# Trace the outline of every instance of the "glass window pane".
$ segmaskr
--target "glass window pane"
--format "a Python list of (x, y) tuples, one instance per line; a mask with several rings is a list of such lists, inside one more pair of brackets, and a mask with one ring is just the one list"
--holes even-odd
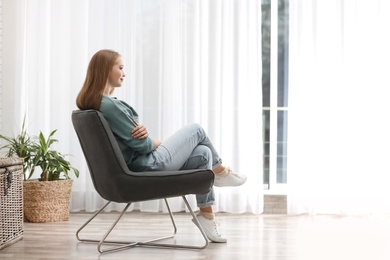
[(288, 0), (279, 0), (278, 3), (278, 103), (277, 107), (288, 107), (288, 59), (289, 37), (289, 7)]
[(270, 107), (270, 32), (271, 28), (270, 25), (271, 19), (270, 4), (270, 0), (262, 0), (262, 81), (263, 103), (263, 107)]
[(288, 111), (285, 111), (281, 110), (283, 111), (278, 111), (277, 116), (278, 114), (277, 139), (277, 183), (286, 183), (287, 181), (287, 127)]
[(270, 145), (270, 111), (268, 110), (263, 110), (263, 184), (268, 184), (269, 186), (269, 165)]

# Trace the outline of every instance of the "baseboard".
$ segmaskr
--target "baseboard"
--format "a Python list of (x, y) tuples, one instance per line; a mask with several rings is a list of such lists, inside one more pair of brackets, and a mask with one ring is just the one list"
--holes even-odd
[(287, 195), (264, 195), (264, 209), (263, 214), (287, 214)]

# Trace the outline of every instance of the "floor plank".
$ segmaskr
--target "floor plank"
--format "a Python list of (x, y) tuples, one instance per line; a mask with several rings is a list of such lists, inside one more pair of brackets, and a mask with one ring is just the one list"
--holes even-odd
[[(227, 244), (216, 244), (212, 243), (204, 250), (182, 250), (162, 249), (138, 247), (105, 254), (98, 254), (95, 244), (81, 243), (75, 238), (75, 231), (92, 215), (87, 213), (72, 213), (69, 221), (50, 223), (24, 223), (24, 239), (0, 251), (0, 258), (5, 260), (34, 259), (44, 260), (51, 259), (61, 260), (66, 259), (105, 259), (109, 260), (134, 259), (179, 259), (191, 260), (200, 259), (204, 260), (213, 259), (245, 259), (296, 260), (317, 259), (390, 260), (390, 217), (350, 217), (297, 215), (299, 216), (275, 215), (256, 215), (246, 214), (242, 215), (222, 214), (217, 215), (221, 233), (229, 239)], [(168, 214), (158, 214), (133, 212), (126, 214), (124, 218), (113, 233), (110, 239), (147, 239), (157, 235), (166, 235), (172, 232)], [(202, 239), (200, 233), (192, 224), (190, 214), (180, 213), (175, 215), (178, 228), (178, 233), (175, 238), (167, 241), (178, 243), (202, 244)], [(112, 222), (116, 215), (112, 213), (105, 213), (93, 222), (85, 234), (91, 236), (100, 237)]]

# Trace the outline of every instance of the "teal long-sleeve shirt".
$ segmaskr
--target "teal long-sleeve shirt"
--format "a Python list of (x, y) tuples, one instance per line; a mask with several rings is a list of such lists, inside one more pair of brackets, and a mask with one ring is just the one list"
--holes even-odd
[(102, 101), (100, 107), (100, 111), (107, 121), (116, 139), (120, 149), (130, 170), (135, 171), (143, 171), (154, 147), (154, 141), (148, 137), (144, 139), (139, 139), (131, 137), (132, 131), (137, 125), (132, 121), (134, 120), (138, 123), (138, 114), (133, 108), (123, 101), (103, 95)]

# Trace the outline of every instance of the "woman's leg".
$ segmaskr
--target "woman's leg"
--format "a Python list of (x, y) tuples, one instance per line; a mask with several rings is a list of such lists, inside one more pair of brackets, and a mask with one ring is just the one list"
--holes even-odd
[[(154, 152), (152, 158), (148, 163), (144, 171), (157, 170), (173, 170), (204, 169), (211, 169), (212, 167), (213, 156), (210, 148), (204, 145), (197, 145), (188, 156), (187, 153), (187, 149), (183, 149), (182, 153), (186, 154), (186, 160), (179, 164), (171, 164), (170, 161), (181, 160), (181, 153), (172, 153), (165, 147), (160, 148), (158, 152)], [(196, 194), (197, 205), (200, 209), (200, 213), (197, 215), (197, 219), (205, 232), (208, 238), (209, 239), (214, 242), (224, 243), (228, 240), (220, 235), (214, 218), (214, 214), (212, 210), (212, 206), (215, 202), (214, 188), (212, 186), (211, 189), (207, 194)], [(196, 225), (197, 222), (193, 220)]]
[[(177, 132), (157, 148), (152, 154), (151, 158), (146, 166), (145, 171), (163, 171), (174, 170), (197, 169), (214, 169), (220, 167), (222, 162), (214, 147), (202, 128), (198, 124), (193, 124), (184, 127)], [(216, 226), (211, 206), (215, 203), (214, 189), (212, 188), (208, 194), (196, 194), (197, 204), (201, 212), (197, 217), (210, 240), (216, 242), (226, 242), (227, 240), (220, 235)]]
[[(227, 242), (227, 239), (222, 237), (219, 232), (217, 226), (215, 222), (215, 218), (212, 207), (215, 201), (214, 188), (212, 187), (209, 193), (205, 194), (196, 194), (197, 204), (200, 209), (200, 212), (197, 217), (198, 220), (206, 234), (209, 239), (214, 242), (225, 243)], [(182, 167), (181, 170), (196, 169), (210, 169), (212, 160), (212, 153), (209, 147), (202, 145), (198, 145), (193, 151), (187, 160)], [(194, 221), (195, 225), (197, 223)]]
[(221, 165), (222, 161), (212, 143), (201, 126), (197, 124), (190, 124), (185, 126), (179, 130), (161, 144), (153, 153), (159, 153), (159, 150), (167, 150), (170, 158), (165, 162), (164, 168), (167, 170), (177, 170), (182, 168), (184, 164), (193, 152), (194, 149), (199, 145), (203, 145), (209, 148), (211, 153), (211, 164), (209, 169), (213, 169)]
[[(228, 186), (239, 186), (246, 182), (246, 177), (235, 173), (229, 168), (222, 165), (222, 161), (212, 143), (206, 134), (203, 128), (198, 124), (191, 124), (182, 128), (161, 144), (156, 150), (152, 152), (152, 157), (146, 167), (145, 171), (166, 171), (183, 169), (185, 163), (198, 145), (202, 145), (208, 147), (211, 153), (211, 164), (208, 169), (213, 170), (216, 175), (214, 185), (219, 187)], [(187, 168), (190, 169), (197, 169), (195, 168)]]
[(188, 157), (191, 149), (195, 149), (198, 145), (202, 145), (208, 147), (211, 152), (211, 168), (207, 168), (213, 170), (216, 175), (214, 185), (218, 187), (233, 186), (240, 186), (246, 182), (246, 176), (238, 174), (233, 171), (228, 167), (222, 166), (222, 161), (217, 152), (211, 141), (207, 135), (202, 127), (198, 124), (191, 124), (184, 127), (177, 132), (162, 144), (161, 146), (166, 148), (170, 151), (172, 155), (176, 154), (180, 154), (181, 160), (177, 160), (177, 164), (181, 164), (183, 160)]
[[(211, 169), (212, 165), (212, 153), (210, 149), (206, 146), (202, 145), (198, 145), (198, 146), (194, 148), (192, 152), (186, 161), (180, 169), (180, 170), (203, 169)], [(212, 211), (211, 206), (215, 204), (215, 196), (213, 186), (209, 193), (203, 194), (196, 194), (197, 203), (198, 207), (202, 210), (203, 208), (207, 208), (207, 211)]]

